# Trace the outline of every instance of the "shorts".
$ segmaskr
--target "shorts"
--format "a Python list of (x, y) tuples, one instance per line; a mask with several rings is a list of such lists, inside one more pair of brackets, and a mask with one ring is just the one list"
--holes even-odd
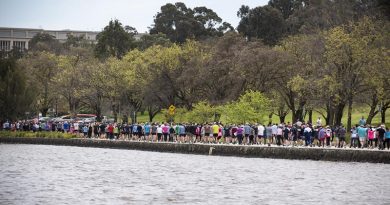
[(210, 136), (210, 133), (205, 133), (205, 137), (206, 137)]
[(218, 133), (214, 133), (213, 136), (214, 137), (218, 137)]
[(360, 142), (361, 141), (365, 141), (366, 139), (366, 137), (359, 137)]
[(180, 137), (185, 137), (187, 135), (185, 134), (180, 134)]
[(259, 138), (263, 138), (265, 136), (261, 135), (256, 136)]
[(249, 134), (245, 134), (245, 138), (248, 138), (249, 136)]
[(345, 137), (339, 137), (339, 141), (345, 141)]

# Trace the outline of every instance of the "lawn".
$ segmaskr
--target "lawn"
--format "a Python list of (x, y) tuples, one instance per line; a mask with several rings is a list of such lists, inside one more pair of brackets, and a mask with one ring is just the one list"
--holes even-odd
[[(369, 108), (361, 107), (357, 107), (353, 109), (352, 114), (352, 124), (358, 124), (358, 122), (362, 116), (364, 116), (366, 120), (369, 112)], [(146, 111), (144, 114), (138, 113), (138, 122), (148, 122), (149, 120), (148, 114)], [(162, 113), (158, 113), (153, 120), (155, 122), (161, 122), (165, 121), (164, 115)], [(323, 125), (325, 123), (325, 119), (318, 113), (317, 112), (313, 112), (313, 119), (314, 123), (316, 121), (318, 117), (321, 117)], [(378, 113), (374, 118), (372, 121), (372, 124), (380, 124), (381, 118), (380, 114)], [(347, 110), (346, 108), (343, 116), (342, 123), (346, 125), (347, 123)], [(279, 117), (273, 114), (272, 118), (272, 122), (277, 123), (279, 123)], [(390, 125), (390, 111), (386, 113), (386, 118), (388, 123), (385, 124)], [(286, 118), (286, 122), (290, 122), (292, 117), (290, 112)], [(268, 122), (268, 118), (264, 118), (263, 122)], [(222, 115), (221, 119), (222, 123), (224, 120), (223, 116)], [(308, 119), (308, 116), (306, 116), (305, 121), (309, 120)]]

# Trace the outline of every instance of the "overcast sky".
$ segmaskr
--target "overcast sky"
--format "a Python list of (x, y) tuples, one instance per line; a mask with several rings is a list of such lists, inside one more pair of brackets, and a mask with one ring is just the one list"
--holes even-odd
[[(45, 29), (61, 30), (65, 29), (95, 31), (101, 31), (108, 22), (112, 19), (118, 19), (124, 25), (129, 25), (135, 27), (140, 32), (146, 32), (153, 23), (153, 18), (160, 9), (161, 6), (167, 3), (173, 3), (178, 1), (162, 0), (63, 0), (0, 0), (0, 27), (40, 28)], [(223, 20), (228, 22), (237, 27), (239, 19), (236, 14), (241, 5), (247, 5), (251, 7), (261, 6), (267, 4), (268, 0), (182, 0), (188, 7), (205, 6), (215, 11)]]

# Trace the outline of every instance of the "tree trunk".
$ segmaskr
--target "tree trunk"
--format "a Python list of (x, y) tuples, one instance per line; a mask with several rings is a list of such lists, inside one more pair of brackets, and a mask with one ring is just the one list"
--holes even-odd
[(341, 121), (342, 121), (343, 113), (345, 107), (345, 103), (344, 102), (340, 102), (336, 107), (335, 113), (335, 117), (334, 124), (332, 124), (338, 126), (342, 124)]
[(273, 113), (272, 111), (269, 115), (269, 124), (272, 124), (272, 119)]
[(325, 122), (326, 120), (326, 125), (330, 125), (333, 124), (334, 114), (333, 108), (330, 101), (327, 103), (326, 110), (327, 114), (326, 115)]
[(48, 108), (41, 108), (40, 112), (42, 113), (42, 117), (46, 117), (47, 116)]
[(376, 94), (374, 94), (371, 99), (370, 108), (370, 109), (366, 122), (366, 124), (370, 124), (372, 123), (372, 119), (375, 117), (378, 112), (378, 110), (376, 109), (379, 102), (379, 101)]
[(280, 121), (280, 123), (285, 123), (285, 119), (288, 113), (288, 111), (285, 111), (283, 107), (282, 107), (278, 109), (278, 114)]
[(384, 124), (386, 123), (386, 112), (388, 108), (387, 106), (387, 108), (383, 108), (381, 112), (381, 123)]
[(285, 123), (285, 120), (286, 116), (284, 115), (279, 115), (280, 123)]
[(312, 120), (313, 112), (311, 108), (308, 112), (309, 116), (309, 121), (308, 119), (309, 123), (311, 123), (314, 121)]
[(348, 103), (348, 112), (347, 127), (347, 131), (350, 132), (352, 125), (352, 111), (353, 99), (351, 98), (349, 98)]
[(386, 103), (385, 104), (382, 108), (381, 111), (381, 123), (384, 124), (386, 123), (386, 112), (389, 107), (390, 109), (390, 101)]
[(149, 122), (153, 122), (153, 118), (161, 111), (161, 108), (160, 107), (148, 106), (148, 108)]

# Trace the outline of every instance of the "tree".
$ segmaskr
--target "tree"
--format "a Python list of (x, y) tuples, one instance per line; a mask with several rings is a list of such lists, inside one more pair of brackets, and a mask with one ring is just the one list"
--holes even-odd
[(86, 66), (90, 63), (87, 59), (92, 58), (92, 53), (88, 52), (88, 50), (83, 48), (71, 48), (67, 54), (68, 55), (60, 55), (58, 58), (58, 64), (60, 71), (55, 78), (56, 86), (55, 90), (67, 100), (68, 108), (71, 114), (73, 115), (77, 114), (81, 105), (82, 101), (82, 94), (80, 91), (83, 85), (83, 80), (80, 76), (84, 74)]
[(255, 123), (263, 121), (266, 116), (268, 116), (269, 112), (271, 111), (270, 106), (270, 100), (261, 93), (257, 91), (250, 90), (243, 93), (237, 101), (226, 104), (221, 108), (222, 114), (226, 117), (227, 123), (237, 123), (235, 124), (244, 123)]
[(110, 57), (115, 57), (120, 59), (130, 50), (135, 47), (134, 40), (135, 42), (134, 35), (134, 30), (129, 28), (126, 30), (118, 20), (111, 20), (108, 25), (104, 29), (104, 30), (97, 35), (97, 43), (95, 49), (95, 54), (98, 58), (102, 58), (102, 59)]
[(281, 42), (280, 46), (275, 47), (275, 50), (282, 52), (281, 57), (277, 60), (279, 67), (278, 68), (281, 72), (278, 77), (275, 78), (273, 87), (281, 96), (291, 111), (292, 115), (292, 122), (296, 122), (298, 120), (303, 120), (305, 107), (311, 98), (312, 94), (311, 89), (312, 76), (314, 75), (316, 70), (320, 69), (323, 49), (322, 47), (321, 38), (315, 35), (310, 36), (308, 35), (298, 35), (296, 36), (292, 36), (285, 39)]
[(280, 10), (279, 10), (267, 5), (267, 6), (258, 7), (251, 9), (245, 5), (241, 7), (237, 14), (241, 19), (239, 24), (237, 28), (238, 32), (242, 34), (250, 40), (253, 38), (258, 38), (262, 40), (265, 44), (270, 45), (276, 45), (283, 36), (285, 24), (283, 16)]
[(187, 112), (186, 115), (187, 119), (191, 119), (192, 122), (201, 123), (210, 122), (215, 121), (215, 116), (221, 112), (218, 108), (211, 105), (207, 102), (206, 101), (202, 101), (197, 103), (196, 103), (191, 111)]
[(198, 40), (210, 37), (222, 35), (224, 31), (229, 30), (227, 29), (234, 30), (229, 23), (223, 22), (221, 18), (212, 10), (205, 7), (195, 7), (194, 9), (188, 8), (184, 3), (178, 2), (174, 4), (169, 3), (161, 7), (161, 11), (156, 14), (154, 21), (154, 25), (150, 29), (150, 34), (155, 34), (162, 33), (166, 35), (172, 42), (179, 43), (184, 43), (188, 39), (193, 38)]
[[(335, 109), (334, 116), (336, 125), (340, 125), (345, 105), (348, 104), (349, 115), (348, 126), (351, 124), (351, 119), (352, 102), (357, 95), (364, 92), (367, 88), (372, 95), (373, 103), (377, 104), (378, 100), (376, 99), (379, 95), (377, 88), (383, 87), (383, 79), (378, 73), (382, 70), (384, 65), (388, 65), (387, 58), (382, 54), (388, 50), (385, 39), (382, 35), (385, 33), (382, 29), (387, 27), (386, 24), (378, 23), (377, 25), (371, 18), (363, 18), (361, 20), (342, 27), (335, 27), (325, 34), (325, 57), (326, 69), (324, 70), (328, 79), (331, 79), (336, 83), (331, 85), (333, 90), (333, 105)], [(371, 108), (375, 109), (375, 104)]]
[(172, 45), (171, 41), (167, 37), (165, 34), (159, 33), (158, 34), (154, 34), (146, 35), (141, 36), (140, 40), (137, 41), (137, 47), (138, 49), (143, 51), (152, 46), (159, 45), (164, 47), (168, 47)]
[(54, 80), (56, 75), (58, 72), (57, 56), (52, 53), (45, 51), (37, 51), (35, 52), (31, 52), (24, 58), (19, 61), (19, 65), (24, 67), (24, 70), (29, 74), (28, 76), (30, 79), (31, 87), (34, 87), (35, 92), (37, 99), (37, 105), (39, 110), (42, 114), (42, 116), (46, 117), (49, 108), (52, 108), (53, 103), (57, 95), (55, 91), (55, 84)]
[(25, 69), (17, 64), (17, 57), (11, 52), (6, 55), (8, 57), (0, 59), (0, 121), (9, 120), (13, 120), (20, 119), (25, 117), (25, 112), (33, 110), (35, 93), (32, 87), (28, 86), (28, 82), (27, 73)]
[(270, 0), (268, 3), (268, 5), (281, 11), (282, 14), (284, 19), (288, 19), (289, 16), (296, 12), (299, 12), (299, 10), (303, 5), (304, 0)]
[(47, 33), (43, 33), (45, 32), (41, 33), (37, 33), (29, 42), (29, 50), (32, 51), (42, 51), (53, 52), (57, 54), (59, 54), (62, 52), (63, 48), (60, 42), (53, 36)]

